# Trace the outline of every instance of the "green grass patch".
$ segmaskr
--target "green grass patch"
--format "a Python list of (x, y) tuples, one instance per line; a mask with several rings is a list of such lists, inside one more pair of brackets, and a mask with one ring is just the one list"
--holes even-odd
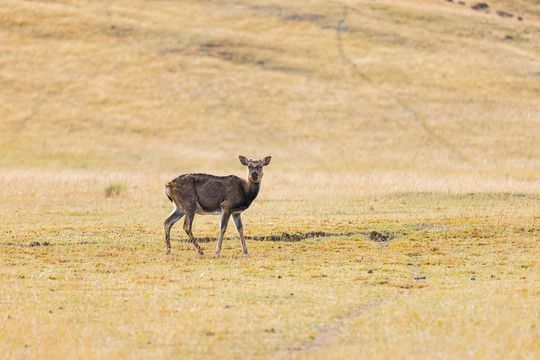
[(112, 183), (106, 187), (104, 191), (105, 195), (107, 198), (120, 196), (125, 189), (125, 184), (121, 183)]

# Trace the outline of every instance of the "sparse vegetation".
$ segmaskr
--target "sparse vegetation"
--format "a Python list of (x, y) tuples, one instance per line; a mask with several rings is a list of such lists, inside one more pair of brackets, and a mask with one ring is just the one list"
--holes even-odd
[(105, 188), (105, 196), (108, 197), (112, 197), (119, 196), (124, 189), (124, 184), (118, 183), (114, 183), (109, 185)]
[[(534, 358), (538, 353), (538, 250), (540, 198), (536, 195), (502, 194), (445, 195), (433, 193), (365, 195), (350, 199), (340, 197), (322, 202), (303, 193), (292, 208), (291, 202), (268, 200), (255, 204), (245, 215), (245, 230), (256, 237), (276, 235), (276, 239), (247, 240), (252, 257), (244, 257), (236, 233), (230, 232), (220, 258), (214, 255), (215, 242), (201, 243), (207, 254), (199, 257), (181, 230), (173, 231), (173, 255), (165, 256), (161, 223), (171, 207), (167, 200), (154, 201), (155, 193), (133, 198), (119, 197), (112, 204), (104, 197), (96, 198), (90, 193), (74, 197), (6, 199), (2, 227), (0, 278), (5, 285), (0, 290), (2, 305), (0, 329), (2, 353), (18, 358), (33, 357), (128, 358), (142, 356), (165, 358), (173, 357), (244, 358), (389, 358), (399, 352), (401, 358), (441, 356), (467, 358)], [(216, 217), (198, 217), (195, 224), (198, 233), (216, 239)], [(286, 230), (307, 234), (303, 240), (281, 242), (277, 236)], [(66, 185), (65, 190), (77, 189), (85, 180), (74, 176)], [(323, 229), (332, 236), (309, 236), (310, 229)], [(385, 231), (394, 235), (384, 241), (374, 234)], [(34, 219), (30, 224), (23, 217)]]
[[(488, 1), (488, 9), (472, 10), (475, 2), (398, 0), (381, 2), (273, 1), (95, 1), (65, 0), (38, 2), (6, 0), (0, 8), (0, 198), (1, 206), (0, 239), (0, 354), (9, 358), (90, 358), (411, 359), (534, 359), (540, 357), (539, 308), (540, 208), (540, 67), (540, 7), (530, 0)], [(194, 227), (207, 254), (198, 257), (179, 225), (172, 230), (173, 255), (164, 255), (163, 221), (172, 209), (162, 189), (165, 183), (183, 172), (245, 175), (236, 164), (238, 155), (274, 156), (260, 194), (243, 218), (251, 258), (242, 255), (235, 229), (228, 230), (221, 258), (214, 255), (219, 216), (196, 217)]]

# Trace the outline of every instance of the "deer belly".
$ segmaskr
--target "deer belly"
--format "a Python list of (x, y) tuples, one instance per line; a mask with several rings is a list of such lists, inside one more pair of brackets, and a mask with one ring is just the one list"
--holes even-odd
[(203, 209), (199, 203), (197, 203), (197, 208), (196, 212), (197, 214), (208, 215), (214, 215), (219, 214), (221, 213), (221, 209), (209, 210)]

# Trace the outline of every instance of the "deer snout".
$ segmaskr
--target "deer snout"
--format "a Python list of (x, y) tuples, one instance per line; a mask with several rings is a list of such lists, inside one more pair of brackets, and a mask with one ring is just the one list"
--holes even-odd
[(252, 172), (250, 176), (250, 180), (255, 183), (258, 183), (260, 180), (262, 176), (262, 173), (260, 176), (258, 172)]

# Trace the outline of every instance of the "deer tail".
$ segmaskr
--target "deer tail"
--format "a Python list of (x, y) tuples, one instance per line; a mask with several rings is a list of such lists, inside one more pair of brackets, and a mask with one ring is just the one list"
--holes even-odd
[(169, 193), (169, 184), (166, 184), (165, 187), (165, 192), (168, 198), (172, 203), (173, 201), (173, 200)]

